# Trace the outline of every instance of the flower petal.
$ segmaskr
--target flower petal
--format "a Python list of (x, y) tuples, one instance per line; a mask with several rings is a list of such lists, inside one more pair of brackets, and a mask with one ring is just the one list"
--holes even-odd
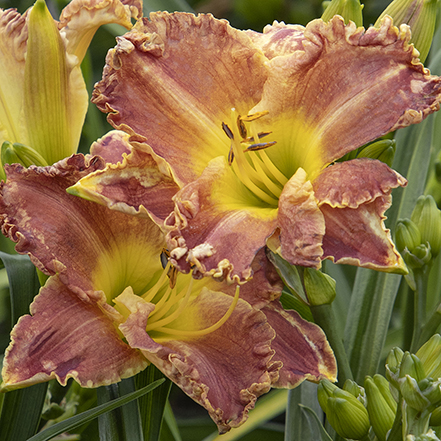
[(103, 312), (99, 305), (106, 302), (103, 293), (93, 293), (95, 299), (80, 290), (72, 291), (61, 283), (58, 276), (50, 278), (31, 305), (31, 315), (22, 316), (11, 334), (12, 341), (6, 352), (2, 374), (3, 379), (2, 390), (9, 390), (34, 384), (55, 378), (64, 386), (68, 379), (73, 377), (82, 387), (96, 387), (113, 383), (134, 375), (144, 369), (148, 364), (144, 357), (136, 350), (131, 348), (121, 340), (113, 323)]
[(116, 164), (123, 161), (123, 154), (130, 154), (132, 150), (132, 147), (129, 141), (130, 136), (126, 133), (122, 131), (112, 130), (104, 135), (103, 137), (92, 143), (90, 150), (90, 154), (100, 156), (107, 163)]
[[(174, 206), (172, 199), (179, 189), (171, 176), (167, 164), (140, 149), (138, 143), (133, 143), (139, 147), (128, 155), (125, 153), (118, 159), (127, 139), (121, 138), (122, 147), (118, 141), (121, 132), (111, 132), (111, 139), (103, 138), (99, 144), (93, 144), (94, 151), (103, 151), (113, 161), (118, 163), (107, 163), (106, 168), (87, 175), (68, 190), (69, 193), (126, 213), (146, 217), (150, 216), (156, 223), (161, 224), (173, 210)], [(108, 150), (117, 148), (112, 153)]]
[(29, 144), (28, 135), (27, 131), (21, 130), (21, 121), (23, 117), (23, 107), (24, 92), (23, 88), (24, 80), (25, 58), (27, 43), (27, 30), (26, 19), (27, 13), (20, 15), (15, 9), (10, 9), (4, 10), (0, 9), (0, 64), (2, 68), (0, 72), (0, 147), (4, 141), (17, 142), (27, 145)]
[[(287, 159), (294, 158), (294, 166), (303, 167), (313, 179), (312, 173), (358, 147), (389, 132), (408, 125), (419, 122), (429, 114), (439, 109), (441, 94), (440, 78), (430, 75), (419, 61), (415, 49), (409, 44), (410, 32), (408, 27), (402, 25), (400, 30), (392, 25), (390, 17), (384, 19), (379, 29), (372, 27), (365, 31), (351, 23), (345, 26), (342, 18), (336, 15), (328, 24), (319, 19), (311, 22), (305, 27), (303, 49), (294, 51), (288, 56), (285, 51), (268, 62), (269, 77), (265, 85), (262, 101), (250, 112), (266, 110), (270, 112), (266, 118), (262, 118), (260, 130), (272, 130), (274, 139), (278, 141), (277, 148), (268, 149), (268, 155), (281, 170), (285, 170)], [(385, 94), (390, 98), (384, 100)]]
[[(270, 345), (274, 335), (272, 328), (268, 325), (264, 314), (250, 306), (247, 302), (239, 300), (233, 314), (219, 329), (205, 336), (188, 340), (172, 340), (164, 338), (158, 343), (150, 338), (145, 329), (151, 309), (148, 304), (138, 303), (138, 308), (120, 328), (131, 347), (139, 348), (146, 358), (154, 364), (192, 398), (207, 409), (210, 415), (218, 426), (220, 433), (225, 433), (233, 427), (237, 427), (245, 421), (249, 409), (253, 408), (257, 397), (269, 390), (272, 384), (277, 378), (281, 364), (272, 362), (273, 352)], [(220, 319), (231, 303), (231, 297), (219, 292), (204, 290), (192, 303), (190, 307), (203, 323), (208, 326)]]
[(292, 264), (320, 268), (323, 251), (321, 246), (324, 233), (325, 233), (325, 221), (316, 200), (311, 182), (307, 178), (306, 172), (300, 167), (296, 173), (285, 186), (279, 200), (278, 223), (280, 230), (280, 252), (283, 257)]
[(294, 388), (306, 379), (317, 382), (321, 379), (326, 378), (333, 382), (336, 380), (337, 368), (334, 355), (324, 333), (320, 327), (301, 318), (297, 311), (284, 310), (278, 302), (274, 302), (262, 309), (271, 325), (276, 332), (276, 336), (271, 345), (276, 352), (274, 359), (282, 361), (283, 365), (278, 381), (272, 387), (281, 387)]
[(152, 276), (156, 271), (163, 272), (159, 256), (165, 243), (164, 238), (159, 228), (151, 220), (127, 215), (68, 194), (65, 189), (74, 184), (79, 178), (105, 166), (103, 161), (97, 157), (86, 159), (81, 155), (76, 155), (49, 167), (24, 169), (18, 165), (7, 167), (8, 175), (7, 183), (2, 185), (0, 205), (4, 233), (17, 242), (16, 249), (19, 253), (29, 253), (33, 261), (40, 270), (50, 275), (61, 272), (62, 281), (68, 285), (74, 285), (84, 290), (103, 290), (109, 300), (119, 294), (130, 285), (137, 294), (143, 294), (152, 280)]
[(272, 25), (268, 25), (263, 29), (263, 33), (257, 32), (250, 30), (244, 31), (253, 41), (254, 44), (260, 48), (268, 59), (271, 59), (277, 56), (291, 55), (295, 50), (303, 50), (304, 32), (305, 26), (281, 23), (275, 21)]
[(257, 251), (265, 245), (266, 238), (272, 234), (277, 225), (277, 209), (259, 206), (249, 191), (235, 179), (234, 174), (222, 156), (210, 161), (200, 178), (184, 187), (175, 197), (176, 210), (165, 223), (174, 229), (166, 236), (172, 259), (182, 270), (186, 270), (186, 262), (193, 264), (200, 273), (216, 277), (239, 280), (248, 279), (251, 275), (251, 263)]
[(313, 183), (316, 198), (319, 202), (320, 209), (325, 219), (326, 231), (323, 241), (324, 258), (329, 258), (339, 263), (353, 264), (378, 270), (405, 273), (405, 265), (391, 240), (390, 233), (384, 226), (384, 213), (391, 204), (391, 189), (401, 186), (405, 186), (407, 182), (404, 178), (380, 161), (368, 159), (358, 159), (341, 163), (337, 163), (325, 169)]
[(231, 142), (222, 130), (221, 121), (231, 124), (232, 107), (243, 116), (260, 100), (262, 89), (267, 73), (264, 63), (265, 59), (246, 34), (230, 27), (226, 21), (216, 20), (211, 15), (173, 14), (163, 12), (151, 14), (149, 18), (137, 23), (133, 30), (119, 39), (117, 47), (109, 52), (102, 80), (95, 88), (93, 101), (103, 112), (111, 112), (108, 119), (114, 127), (139, 135), (158, 154), (170, 163), (178, 183), (187, 183), (198, 177), (210, 160), (220, 155), (227, 156)]
[(104, 24), (114, 23), (119, 24), (129, 29), (132, 27), (131, 18), (139, 19), (142, 15), (142, 0), (72, 0), (63, 10), (60, 16), (60, 21), (58, 26), (62, 35), (64, 35), (67, 41), (67, 53), (76, 55), (79, 64), (81, 63), (93, 37), (97, 29)]

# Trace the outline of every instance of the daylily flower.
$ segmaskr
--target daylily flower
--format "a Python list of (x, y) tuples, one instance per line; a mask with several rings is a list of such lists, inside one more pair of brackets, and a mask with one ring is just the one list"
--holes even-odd
[[(20, 165), (6, 166), (8, 181), (1, 187), (2, 231), (17, 243), (16, 251), (28, 254), (39, 269), (50, 276), (31, 305), (31, 315), (21, 317), (11, 334), (11, 343), (6, 352), (2, 374), (4, 391), (56, 378), (62, 384), (72, 377), (83, 387), (95, 387), (116, 382), (137, 373), (152, 363), (207, 410), (222, 433), (244, 422), (257, 397), (274, 387), (294, 387), (305, 379), (317, 381), (325, 377), (335, 382), (336, 370), (335, 359), (324, 334), (319, 327), (302, 319), (295, 311), (284, 311), (278, 300), (282, 286), (277, 274), (262, 252), (253, 261), (254, 279), (240, 288), (208, 278), (196, 280), (190, 275), (176, 274), (168, 263), (163, 269), (160, 256), (166, 242), (160, 228), (147, 216), (132, 216), (68, 194), (65, 190), (87, 174), (104, 168), (106, 162), (100, 157), (75, 155), (48, 167), (31, 166), (27, 170)], [(169, 175), (163, 173), (153, 157), (139, 150), (136, 154), (144, 166), (144, 185), (155, 189), (144, 202), (149, 211), (162, 220), (172, 208), (172, 199), (163, 195), (178, 189)], [(124, 162), (131, 148), (124, 133), (112, 132), (92, 147), (92, 153), (101, 152), (106, 159)]]
[(128, 29), (132, 26), (131, 17), (140, 18), (142, 14), (142, 0), (74, 0), (65, 7), (61, 14), (59, 23), (53, 20), (43, 0), (37, 0), (36, 4), (22, 15), (14, 9), (0, 10), (0, 63), (2, 67), (0, 74), (0, 147), (5, 141), (12, 149), (14, 144), (21, 144), (38, 153), (42, 158), (40, 165), (50, 164), (76, 153), (89, 100), (80, 66), (89, 45), (96, 31), (101, 25), (109, 23), (119, 23)]
[[(338, 163), (333, 163), (347, 153), (389, 132), (420, 121), (440, 107), (440, 78), (431, 75), (416, 58), (417, 53), (409, 43), (410, 31), (408, 26), (394, 27), (390, 17), (384, 17), (380, 28), (360, 29), (336, 16), (327, 23), (316, 19), (305, 27), (275, 22), (264, 29), (264, 33), (237, 30), (211, 15), (153, 13), (135, 25), (108, 54), (102, 81), (96, 85), (93, 100), (102, 111), (109, 112), (108, 119), (113, 126), (130, 134), (132, 139), (149, 145), (146, 151), (153, 152), (166, 161), (181, 190), (175, 195), (175, 209), (164, 225), (170, 230), (167, 239), (174, 265), (187, 272), (194, 265), (199, 273), (240, 280), (251, 277), (251, 263), (258, 250), (267, 244), (292, 264), (319, 268), (323, 259), (391, 272), (405, 272), (404, 264), (384, 225), (384, 213), (391, 203), (391, 189), (406, 185), (406, 180), (381, 162), (364, 158)], [(88, 176), (73, 188), (75, 194), (129, 211), (141, 213), (141, 201), (126, 202), (108, 195), (104, 201), (99, 192), (119, 175), (112, 168), (111, 174), (101, 173), (99, 177)], [(141, 169), (132, 164), (133, 186)]]

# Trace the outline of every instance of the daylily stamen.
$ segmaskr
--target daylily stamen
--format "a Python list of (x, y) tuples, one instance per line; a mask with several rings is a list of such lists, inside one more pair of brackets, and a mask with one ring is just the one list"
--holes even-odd
[[(222, 318), (217, 322), (209, 327), (204, 329), (191, 331), (189, 330), (178, 330), (170, 328), (164, 327), (160, 327), (154, 330), (167, 334), (171, 334), (186, 337), (193, 337), (206, 335), (220, 328), (228, 319), (231, 315), (235, 308), (239, 299), (240, 287), (241, 286), (237, 286), (234, 298), (229, 308)], [(161, 339), (159, 338), (155, 341), (160, 341)]]
[(169, 270), (171, 266), (171, 262), (168, 262), (165, 268), (160, 277), (154, 286), (150, 289), (142, 296), (146, 302), (151, 302), (158, 293), (159, 291), (163, 286)]
[(288, 182), (288, 178), (280, 171), (268, 157), (264, 151), (259, 151), (259, 156), (261, 159), (263, 163), (267, 168), (268, 170), (282, 187)]
[[(193, 282), (193, 278), (191, 278), (183, 299), (182, 298), (182, 293), (175, 297), (174, 302), (170, 302), (170, 305), (167, 304), (167, 312), (182, 299), (177, 309), (173, 313), (168, 316), (158, 320), (149, 321), (146, 327), (146, 332), (157, 329), (157, 328), (168, 324), (177, 319), (187, 305), (189, 299), (192, 292)], [(174, 287), (173, 291), (178, 291)]]
[[(236, 125), (232, 128), (222, 121), (222, 128), (231, 141), (231, 146), (228, 155), (228, 162), (233, 168), (236, 175), (245, 186), (261, 200), (273, 206), (277, 206), (282, 189), (287, 180), (285, 176), (279, 171), (266, 155), (263, 158), (254, 152), (263, 150), (276, 144), (276, 140), (265, 143), (255, 142), (272, 133), (270, 131), (258, 132), (256, 124), (250, 124), (251, 136), (248, 136), (248, 132), (245, 122), (250, 123), (268, 114), (268, 110), (244, 116), (238, 115), (234, 107), (232, 110), (232, 119), (236, 121)], [(247, 145), (245, 151), (242, 145)]]

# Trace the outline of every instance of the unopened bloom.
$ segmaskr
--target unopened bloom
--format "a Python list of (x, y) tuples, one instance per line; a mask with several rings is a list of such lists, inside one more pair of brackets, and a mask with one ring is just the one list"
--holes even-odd
[(0, 62), (2, 67), (0, 75), (0, 148), (4, 142), (23, 145), (41, 155), (48, 165), (76, 153), (89, 100), (80, 66), (89, 45), (97, 29), (102, 25), (108, 23), (118, 23), (130, 29), (132, 17), (139, 18), (142, 13), (142, 3), (137, 0), (122, 3), (120, 0), (74, 0), (65, 7), (61, 14), (59, 23), (53, 19), (43, 0), (38, 0), (33, 7), (21, 15), (14, 9), (0, 10)]
[[(164, 235), (150, 217), (131, 216), (68, 194), (65, 189), (89, 173), (104, 169), (105, 163), (102, 157), (75, 155), (48, 167), (6, 166), (8, 182), (1, 187), (0, 207), (3, 232), (17, 242), (16, 251), (29, 254), (36, 267), (50, 276), (30, 307), (31, 314), (21, 317), (11, 334), (11, 343), (6, 352), (2, 376), (5, 391), (55, 378), (62, 384), (72, 377), (84, 388), (110, 384), (137, 373), (152, 363), (207, 410), (222, 432), (243, 423), (258, 397), (273, 387), (293, 387), (306, 379), (317, 381), (324, 377), (335, 381), (336, 367), (333, 354), (320, 327), (305, 321), (294, 311), (285, 311), (278, 301), (282, 286), (277, 274), (262, 252), (253, 261), (254, 279), (240, 288), (208, 278), (196, 280), (189, 274), (176, 274), (168, 262), (163, 269), (160, 256), (166, 244)], [(170, 175), (162, 172), (152, 155), (138, 151), (132, 154), (144, 165), (144, 187), (153, 189), (142, 203), (161, 220), (172, 206), (171, 194), (178, 189)], [(110, 133), (93, 147), (94, 153), (100, 152), (108, 164), (113, 160), (126, 164), (125, 155), (131, 152), (125, 134)]]
[[(111, 124), (149, 145), (148, 149), (164, 160), (181, 188), (174, 198), (175, 209), (165, 222), (168, 244), (174, 264), (185, 272), (194, 266), (200, 274), (244, 280), (252, 275), (251, 263), (257, 252), (266, 244), (292, 264), (319, 268), (323, 259), (386, 271), (405, 273), (404, 264), (384, 225), (384, 212), (391, 204), (391, 189), (406, 185), (406, 180), (380, 161), (364, 158), (338, 163), (333, 162), (349, 152), (391, 131), (420, 121), (440, 106), (440, 78), (431, 75), (417, 60), (415, 50), (409, 45), (410, 31), (404, 26), (398, 30), (386, 16), (380, 28), (359, 29), (336, 16), (328, 22), (314, 20), (305, 27), (278, 23), (266, 27), (263, 33), (237, 30), (209, 15), (155, 13), (135, 25), (109, 53), (103, 79), (95, 88), (93, 100), (102, 111), (109, 112), (108, 119)], [(118, 207), (125, 212), (142, 212), (142, 205), (133, 198), (130, 205), (108, 197), (105, 202), (99, 192), (119, 174), (113, 167), (109, 175), (101, 174), (99, 179), (89, 176), (74, 187), (75, 194)], [(138, 178), (135, 166), (132, 172), (134, 187)]]

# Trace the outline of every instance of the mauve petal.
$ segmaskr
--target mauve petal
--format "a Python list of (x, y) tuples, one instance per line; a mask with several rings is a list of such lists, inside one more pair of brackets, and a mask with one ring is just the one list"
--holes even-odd
[(171, 252), (172, 262), (177, 264), (182, 270), (187, 270), (188, 261), (202, 274), (241, 281), (251, 276), (251, 263), (258, 250), (265, 246), (266, 239), (272, 234), (277, 225), (277, 208), (262, 208), (253, 204), (252, 195), (236, 178), (223, 156), (211, 161), (200, 177), (180, 190), (174, 198), (176, 204), (175, 213), (165, 222), (173, 230), (166, 236)]
[(380, 28), (359, 29), (352, 23), (345, 26), (342, 18), (336, 15), (328, 24), (320, 20), (314, 20), (307, 25), (304, 32), (303, 48), (268, 61), (269, 77), (265, 84), (262, 100), (251, 112), (266, 110), (270, 113), (259, 122), (259, 130), (272, 130), (274, 139), (279, 141), (276, 149), (268, 149), (268, 154), (283, 171), (287, 168), (286, 160), (291, 150), (295, 166), (303, 167), (311, 178), (313, 173), (352, 150), (391, 131), (420, 121), (429, 114), (439, 109), (441, 94), (440, 78), (430, 74), (419, 61), (415, 49), (409, 44), (410, 30), (404, 25), (399, 29), (393, 26), (389, 16), (384, 19)]
[[(186, 393), (197, 402), (206, 408), (222, 434), (246, 421), (248, 409), (253, 408), (257, 397), (269, 390), (272, 384), (277, 378), (281, 363), (271, 361), (274, 353), (271, 349), (271, 341), (274, 337), (274, 332), (267, 322), (264, 314), (250, 306), (247, 302), (239, 300), (235, 310), (226, 322), (217, 330), (207, 335), (198, 338), (177, 340), (162, 339), (160, 345), (150, 338), (145, 329), (151, 309), (148, 304), (139, 303), (137, 312), (131, 314), (127, 320), (120, 328), (131, 347), (139, 348), (146, 358), (154, 364)], [(231, 297), (222, 293), (205, 290), (193, 301), (191, 306), (198, 315), (200, 321), (208, 326), (219, 320), (231, 304)]]
[[(173, 197), (179, 189), (164, 161), (140, 150), (138, 142), (133, 144), (139, 147), (133, 150), (129, 155), (125, 154), (118, 163), (107, 163), (105, 169), (89, 174), (76, 183), (73, 187), (69, 187), (69, 193), (131, 215), (139, 215), (145, 217), (151, 217), (156, 223), (161, 224), (174, 209)], [(116, 142), (112, 140), (112, 147)], [(116, 155), (111, 158), (116, 160)]]
[(21, 317), (11, 333), (11, 343), (6, 351), (2, 374), (3, 381), (2, 388), (8, 390), (27, 386), (55, 378), (64, 386), (69, 378), (74, 378), (82, 387), (96, 387), (113, 383), (134, 375), (144, 369), (148, 363), (139, 351), (131, 348), (121, 340), (113, 322), (101, 309), (107, 307), (104, 295), (98, 292), (85, 293), (78, 289), (74, 292), (60, 282), (57, 276), (50, 278), (31, 305), (31, 316), (27, 315)]
[(339, 263), (346, 263), (384, 271), (406, 273), (405, 264), (396, 249), (391, 239), (390, 232), (384, 226), (385, 212), (391, 204), (391, 189), (401, 186), (405, 186), (407, 182), (404, 178), (380, 161), (368, 159), (357, 159), (332, 165), (324, 170), (313, 183), (316, 198), (325, 220), (326, 230), (323, 240), (324, 258), (329, 258)]
[(276, 351), (274, 359), (283, 363), (279, 378), (272, 387), (294, 388), (306, 379), (317, 382), (321, 379), (326, 378), (333, 382), (336, 380), (337, 368), (334, 355), (324, 333), (320, 327), (301, 318), (296, 311), (284, 310), (278, 302), (274, 302), (262, 309), (265, 314), (269, 323), (276, 332), (276, 337), (270, 346)]
[(0, 210), (2, 214), (2, 232), (13, 240), (17, 242), (16, 249), (19, 253), (28, 253), (38, 268), (50, 276), (61, 271), (64, 283), (77, 286), (85, 290), (103, 290), (109, 299), (117, 295), (128, 285), (132, 285), (136, 293), (142, 293), (152, 278), (152, 272), (162, 270), (159, 257), (165, 242), (159, 228), (150, 220), (121, 213), (68, 194), (65, 190), (82, 177), (105, 166), (103, 162), (98, 156), (87, 160), (81, 155), (75, 155), (50, 167), (41, 168), (32, 166), (28, 170), (18, 165), (7, 167), (8, 177), (7, 183), (1, 186)]
[(271, 59), (277, 56), (291, 55), (295, 50), (303, 50), (304, 30), (305, 30), (304, 26), (275, 22), (271, 25), (265, 26), (262, 33), (249, 30), (244, 32), (251, 38), (254, 44), (262, 50), (267, 58)]
[(321, 247), (323, 236), (325, 232), (325, 221), (316, 200), (311, 182), (307, 178), (306, 173), (303, 169), (299, 169), (296, 173), (288, 182), (285, 186), (279, 200), (278, 225), (280, 228), (280, 252), (283, 257), (292, 264), (310, 267), (320, 267), (323, 252)]
[(95, 142), (93, 142), (90, 148), (90, 154), (102, 157), (106, 163), (117, 164), (118, 162), (122, 162), (123, 154), (130, 154), (133, 148), (129, 142), (130, 135), (122, 131), (114, 130), (109, 132)]
[(390, 168), (384, 163), (380, 161), (366, 158), (361, 158), (334, 164), (323, 170), (320, 174), (313, 182), (314, 193), (320, 207), (325, 204), (335, 208), (349, 207), (350, 208), (358, 208), (361, 204), (372, 201), (379, 196), (390, 194), (392, 189), (401, 186), (407, 186), (407, 180)]
[(104, 112), (110, 112), (108, 119), (113, 126), (138, 135), (141, 142), (145, 141), (158, 154), (170, 163), (179, 184), (187, 183), (198, 177), (210, 160), (220, 155), (227, 156), (231, 142), (222, 130), (222, 121), (232, 125), (230, 109), (234, 108), (241, 114), (246, 114), (260, 100), (263, 84), (266, 79), (267, 71), (264, 65), (265, 58), (244, 33), (233, 28), (225, 21), (215, 19), (210, 15), (195, 16), (191, 14), (158, 12), (150, 15), (150, 20), (145, 18), (136, 25), (132, 31), (119, 38), (117, 47), (108, 53), (102, 81), (96, 85), (92, 101)]

